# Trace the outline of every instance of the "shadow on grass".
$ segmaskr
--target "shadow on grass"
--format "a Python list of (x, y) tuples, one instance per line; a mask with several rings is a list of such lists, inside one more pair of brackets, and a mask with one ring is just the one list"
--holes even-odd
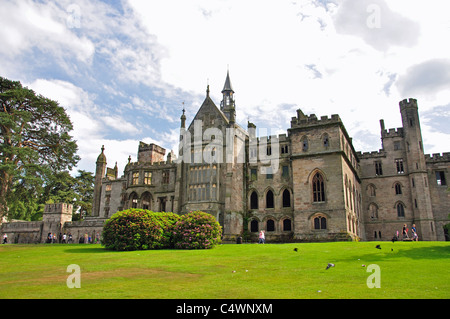
[(74, 244), (73, 246), (71, 245), (66, 250), (65, 248), (64, 252), (69, 253), (87, 253), (85, 254), (92, 253), (131, 253), (135, 252), (154, 251), (188, 251), (190, 250), (180, 249), (159, 249), (137, 250), (127, 250), (123, 251), (111, 250), (107, 249), (104, 247), (97, 244), (91, 245), (93, 244)]
[[(391, 243), (380, 243), (381, 249), (377, 249), (375, 243), (374, 246), (373, 251), (368, 253), (366, 248), (361, 254), (358, 258), (364, 259), (366, 261), (378, 261), (381, 259), (389, 259), (393, 260), (397, 258), (409, 258), (417, 260), (443, 260), (450, 259), (450, 246), (438, 246), (416, 247), (412, 247), (396, 245)], [(344, 261), (354, 259), (355, 255), (354, 253), (351, 257), (345, 258), (340, 259)], [(415, 245), (412, 242), (411, 245)]]
[(74, 244), (76, 245), (71, 245), (67, 247), (68, 248), (64, 250), (64, 252), (69, 253), (85, 253), (89, 254), (96, 253), (110, 253), (119, 252), (112, 250), (108, 250), (102, 246), (101, 246), (97, 244), (93, 245), (89, 244)]

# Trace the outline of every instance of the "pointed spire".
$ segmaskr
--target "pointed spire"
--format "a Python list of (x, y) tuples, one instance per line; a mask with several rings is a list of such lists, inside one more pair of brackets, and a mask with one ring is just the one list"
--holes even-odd
[(106, 157), (104, 153), (105, 148), (104, 145), (102, 145), (101, 150), (101, 152), (97, 159), (97, 164), (101, 164), (106, 163)]
[(230, 92), (234, 93), (234, 91), (232, 87), (229, 74), (229, 70), (227, 70), (227, 75), (223, 90), (222, 91), (221, 93), (227, 92), (228, 91), (232, 91)]
[(210, 84), (207, 84), (207, 88), (206, 93), (207, 93), (207, 97), (209, 97), (210, 90), (209, 85)]
[(183, 104), (182, 115), (180, 118), (181, 120), (181, 128), (185, 128), (185, 123), (186, 119), (185, 112), (184, 101), (181, 103)]

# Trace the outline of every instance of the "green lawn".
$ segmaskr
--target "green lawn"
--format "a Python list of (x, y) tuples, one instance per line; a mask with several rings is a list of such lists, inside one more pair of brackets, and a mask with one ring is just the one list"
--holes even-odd
[[(450, 242), (334, 242), (327, 243), (265, 244), (221, 245), (209, 250), (170, 250), (119, 252), (107, 251), (99, 245), (68, 244), (38, 245), (0, 245), (0, 298), (98, 298), (102, 299), (117, 298), (219, 299), (238, 298), (276, 299), (325, 298), (433, 298), (450, 299)], [(81, 270), (81, 288), (68, 289), (66, 283), (69, 274), (66, 267), (71, 264), (78, 264)], [(367, 272), (367, 266), (375, 264), (380, 267), (380, 288), (368, 288), (367, 281), (372, 272)], [(335, 264), (334, 268), (325, 269), (329, 262)], [(379, 243), (382, 249), (374, 248)], [(298, 252), (293, 251), (297, 246)]]

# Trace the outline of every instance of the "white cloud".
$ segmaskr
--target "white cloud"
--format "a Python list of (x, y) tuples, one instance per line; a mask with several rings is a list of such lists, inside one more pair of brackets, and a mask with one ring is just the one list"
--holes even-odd
[[(445, 54), (440, 50), (428, 50), (442, 46), (442, 36), (436, 40), (436, 26), (431, 12), (438, 11), (443, 2), (436, 1), (431, 8), (420, 1), (403, 1), (401, 6), (381, 0), (371, 1), (311, 1), (289, 2), (257, 1), (195, 1), (147, 2), (130, 0), (130, 6), (140, 15), (142, 23), (168, 53), (161, 60), (161, 79), (168, 84), (203, 95), (208, 78), (211, 88), (211, 95), (217, 106), (221, 99), (220, 92), (225, 79), (226, 65), (230, 66), (231, 81), (236, 92), (237, 108), (237, 120), (246, 127), (247, 118), (261, 127), (288, 128), (290, 117), (295, 115), (295, 109), (300, 108), (307, 113), (314, 113), (318, 116), (336, 114), (340, 115), (355, 144), (363, 151), (377, 150), (380, 146), (379, 139), (379, 119), (385, 119), (387, 125), (398, 128), (401, 124), (398, 103), (402, 99), (412, 97), (419, 98), (419, 106), (428, 109), (445, 102), (445, 96), (404, 96), (407, 92), (400, 89), (396, 82), (408, 77), (408, 68), (416, 63)], [(380, 28), (369, 28), (367, 22), (373, 12), (368, 10), (368, 5), (376, 5), (380, 10)], [(439, 28), (440, 34), (450, 35), (449, 29)], [(439, 21), (444, 22), (445, 14), (439, 13)], [(427, 14), (419, 14), (427, 8)], [(420, 98), (426, 99), (422, 106)]]
[(344, 0), (340, 5), (335, 18), (335, 24), (336, 30), (340, 33), (353, 35), (361, 37), (365, 42), (380, 51), (386, 51), (392, 46), (402, 46), (411, 47), (415, 46), (418, 42), (420, 27), (418, 23), (391, 10), (385, 0)]
[(85, 37), (79, 37), (67, 27), (65, 18), (67, 18), (67, 12), (51, 3), (35, 3), (31, 1), (6, 1), (2, 3), (2, 9), (0, 12), (0, 19), (2, 26), (0, 29), (0, 38), (2, 38), (2, 46), (0, 46), (0, 53), (11, 59), (15, 58), (18, 55), (29, 54), (32, 49), (36, 47), (46, 53), (50, 53), (63, 61), (68, 56), (75, 56), (79, 62), (86, 63), (90, 63), (94, 52), (94, 46), (92, 42)]
[[(443, 39), (450, 38), (450, 24), (443, 1), (332, 0), (272, 1), (266, 0), (122, 1), (121, 5), (98, 1), (66, 0), (55, 2), (3, 1), (0, 16), (0, 37), (5, 40), (0, 48), (0, 74), (31, 83), (45, 95), (58, 100), (67, 107), (75, 126), (74, 134), (83, 142), (79, 144), (83, 159), (94, 161), (104, 143), (111, 160), (117, 155), (120, 161), (137, 152), (138, 139), (152, 140), (169, 149), (178, 142), (178, 131), (172, 127), (179, 121), (183, 100), (187, 110), (188, 121), (195, 115), (203, 100), (208, 81), (214, 102), (219, 105), (228, 64), (237, 103), (237, 121), (246, 128), (247, 118), (259, 127), (286, 131), (297, 107), (316, 116), (340, 114), (357, 150), (370, 151), (379, 149), (379, 119), (384, 118), (388, 128), (401, 126), (398, 101), (411, 97), (419, 99), (419, 111), (432, 112), (437, 106), (450, 104), (445, 63), (430, 63), (448, 59), (450, 48)], [(432, 135), (431, 126), (423, 125), (424, 142), (429, 134), (443, 143), (428, 143), (427, 152), (450, 151), (449, 134)], [(366, 11), (372, 3), (381, 9), (380, 28), (367, 28), (367, 20), (374, 11)], [(428, 83), (424, 81), (430, 73), (436, 74)], [(116, 131), (114, 136), (105, 132)]]
[[(398, 88), (403, 95), (427, 95), (432, 96), (443, 91), (450, 93), (450, 59), (432, 59), (409, 67), (404, 74), (403, 73), (397, 83)], [(450, 94), (448, 94), (449, 98)]]

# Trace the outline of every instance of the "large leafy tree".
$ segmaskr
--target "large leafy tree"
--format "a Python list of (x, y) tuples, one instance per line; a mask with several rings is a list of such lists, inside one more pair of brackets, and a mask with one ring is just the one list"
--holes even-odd
[(9, 219), (32, 220), (41, 220), (45, 204), (50, 203), (58, 203), (63, 202), (73, 205), (73, 211), (79, 213), (73, 215), (73, 220), (80, 220), (81, 214), (90, 216), (92, 209), (92, 201), (93, 195), (94, 177), (92, 173), (82, 170), (78, 170), (78, 175), (74, 177), (67, 171), (57, 172), (48, 176), (45, 176), (45, 180), (40, 185), (28, 185), (21, 181), (14, 184), (11, 189), (8, 201), (8, 206), (9, 210), (8, 215)]
[(37, 94), (32, 90), (25, 87), (19, 82), (0, 77), (0, 217), (7, 215), (8, 209), (8, 201), (13, 201), (12, 194), (13, 187), (20, 186), (25, 193), (28, 188), (39, 193), (39, 189), (43, 183), (45, 177), (57, 172), (73, 168), (80, 159), (76, 154), (77, 150), (77, 144), (69, 134), (73, 127), (69, 117), (64, 109), (57, 102)]

